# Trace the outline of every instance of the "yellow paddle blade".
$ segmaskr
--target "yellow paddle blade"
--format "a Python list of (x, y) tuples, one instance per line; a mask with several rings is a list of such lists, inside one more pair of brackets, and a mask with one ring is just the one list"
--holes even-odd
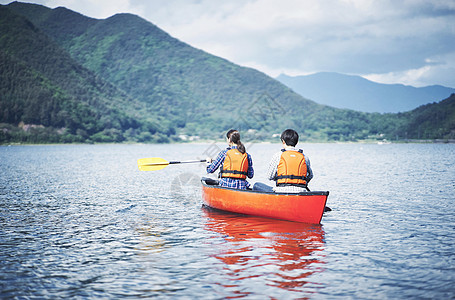
[(152, 157), (154, 158), (146, 158), (138, 159), (137, 161), (139, 170), (144, 171), (153, 171), (160, 170), (168, 166), (169, 162), (162, 158), (156, 157)]

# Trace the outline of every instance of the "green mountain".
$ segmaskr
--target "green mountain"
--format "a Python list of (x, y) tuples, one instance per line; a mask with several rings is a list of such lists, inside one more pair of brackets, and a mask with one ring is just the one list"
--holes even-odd
[(404, 125), (400, 128), (400, 133), (404, 132), (407, 137), (415, 139), (439, 139), (443, 138), (448, 139), (455, 139), (455, 94), (452, 94), (450, 97), (438, 103), (427, 104), (419, 107), (409, 112), (397, 115), (405, 120)]
[[(166, 139), (170, 129), (162, 127), (157, 117), (153, 118), (150, 109), (92, 72), (79, 64), (63, 49), (26, 19), (16, 14), (4, 6), (0, 6), (0, 79), (0, 123), (6, 124), (0, 134), (0, 141), (47, 142), (118, 142), (126, 140), (128, 136), (139, 139), (143, 131), (158, 133), (154, 140)], [(33, 124), (20, 129), (10, 125)], [(152, 139), (146, 135), (146, 140)]]
[(104, 20), (96, 20), (88, 18), (64, 8), (49, 9), (42, 11), (43, 7), (19, 3), (14, 3), (9, 6), (29, 19), (66, 49), (78, 62), (134, 97), (152, 106), (157, 113), (166, 117), (179, 127), (187, 129), (185, 133), (192, 134), (197, 130), (196, 134), (201, 134), (201, 130), (210, 135), (210, 131), (222, 131), (231, 126), (238, 126), (243, 124), (235, 124), (239, 114), (252, 102), (256, 101), (266, 94), (284, 106), (297, 106), (312, 109), (318, 105), (299, 96), (271, 78), (255, 70), (241, 67), (192, 47), (171, 37), (154, 25), (136, 16), (128, 14), (119, 14)]
[[(84, 141), (108, 141), (110, 128), (117, 130), (117, 140), (144, 141), (162, 141), (177, 140), (177, 135), (200, 136), (204, 138), (218, 138), (228, 129), (234, 127), (242, 130), (244, 139), (264, 140), (288, 127), (297, 129), (305, 140), (355, 140), (371, 138), (418, 138), (419, 134), (409, 130), (417, 112), (398, 114), (370, 114), (320, 105), (297, 94), (279, 82), (253, 69), (242, 67), (192, 47), (170, 36), (151, 23), (131, 14), (119, 14), (103, 20), (92, 19), (64, 8), (50, 9), (44, 6), (14, 2), (1, 10), (8, 14), (21, 15), (22, 25), (3, 22), (0, 28), (0, 51), (5, 52), (5, 65), (12, 66), (17, 63), (30, 72), (42, 76), (50, 86), (62, 91), (67, 98), (58, 102), (83, 104), (94, 115), (93, 120), (74, 124), (71, 134), (80, 139), (80, 129), (86, 132)], [(24, 86), (15, 90), (5, 84), (0, 105), (8, 104), (9, 112), (13, 107), (32, 111), (30, 103), (24, 103), (17, 90), (23, 90), (28, 84), (42, 88), (41, 81), (24, 73), (11, 73), (3, 75)], [(11, 112), (8, 118), (1, 118), (0, 122), (7, 123), (12, 128), (22, 122), (42, 125), (46, 128), (70, 128), (65, 113), (59, 122), (45, 122), (44, 117), (36, 120), (29, 120), (19, 113)], [(444, 120), (438, 121), (442, 130), (421, 130), (421, 138), (453, 138), (453, 123)], [(4, 37), (21, 39), (25, 34), (22, 30), (13, 32), (13, 28), (23, 28), (25, 23), (30, 27), (26, 36), (45, 41), (46, 47), (21, 42), (15, 46), (9, 41), (3, 41)], [(38, 102), (33, 92), (28, 102), (35, 102), (36, 109), (51, 106), (51, 98), (41, 97)], [(126, 121), (110, 123), (102, 120), (120, 119)], [(29, 58), (27, 52), (37, 52), (34, 59)], [(70, 110), (70, 115), (79, 113), (78, 109)], [(54, 52), (46, 53), (45, 48), (52, 48)], [(54, 115), (61, 111), (61, 107), (56, 107)], [(80, 70), (77, 77), (73, 69)], [(54, 63), (61, 60), (65, 63)]]

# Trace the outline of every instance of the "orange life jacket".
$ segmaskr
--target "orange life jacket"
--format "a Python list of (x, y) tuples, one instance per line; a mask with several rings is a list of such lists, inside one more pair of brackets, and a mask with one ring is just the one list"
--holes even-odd
[(307, 174), (307, 167), (306, 163), (305, 158), (301, 149), (297, 151), (291, 150), (287, 150), (287, 151), (283, 149), (277, 170), (277, 180), (276, 182), (277, 186), (282, 185), (299, 185), (306, 186), (307, 182), (306, 176)]
[(242, 154), (236, 147), (227, 151), (225, 159), (223, 165), (221, 169), (221, 177), (226, 177), (240, 179), (246, 179), (247, 175), (248, 168), (248, 164), (247, 153)]

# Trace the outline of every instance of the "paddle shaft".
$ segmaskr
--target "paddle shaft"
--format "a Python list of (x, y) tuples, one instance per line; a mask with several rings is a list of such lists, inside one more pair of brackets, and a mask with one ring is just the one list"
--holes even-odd
[(137, 160), (139, 170), (144, 171), (155, 171), (160, 170), (166, 167), (171, 164), (196, 163), (201, 162), (206, 162), (206, 160), (200, 160), (178, 161), (170, 161), (170, 162), (164, 159), (157, 157), (153, 157), (151, 158), (142, 158)]
[(190, 163), (205, 162), (206, 162), (205, 158), (204, 160), (197, 160), (181, 161), (169, 161), (169, 164), (177, 164)]
[(192, 160), (190, 161), (168, 161), (170, 162), (165, 161), (161, 162), (145, 163), (141, 163), (141, 165), (146, 166), (166, 166), (172, 164), (178, 164), (189, 163), (206, 162), (206, 160)]

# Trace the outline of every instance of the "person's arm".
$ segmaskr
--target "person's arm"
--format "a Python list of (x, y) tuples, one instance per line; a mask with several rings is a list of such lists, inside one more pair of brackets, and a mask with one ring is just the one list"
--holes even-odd
[(252, 159), (250, 155), (251, 154), (247, 154), (248, 164), (248, 168), (247, 175), (249, 179), (253, 178), (254, 174), (253, 164)]
[(303, 156), (305, 156), (305, 160), (307, 167), (307, 174), (306, 176), (307, 180), (307, 184), (313, 177), (313, 172), (311, 167), (309, 158), (306, 157), (306, 155)]
[(226, 151), (225, 149), (218, 154), (216, 158), (211, 164), (207, 166), (207, 173), (212, 173), (216, 171), (224, 160), (225, 159)]
[(275, 181), (277, 176), (277, 170), (280, 158), (281, 158), (281, 152), (277, 153), (272, 157), (272, 158), (269, 164), (268, 169), (266, 174), (268, 179), (271, 180)]

